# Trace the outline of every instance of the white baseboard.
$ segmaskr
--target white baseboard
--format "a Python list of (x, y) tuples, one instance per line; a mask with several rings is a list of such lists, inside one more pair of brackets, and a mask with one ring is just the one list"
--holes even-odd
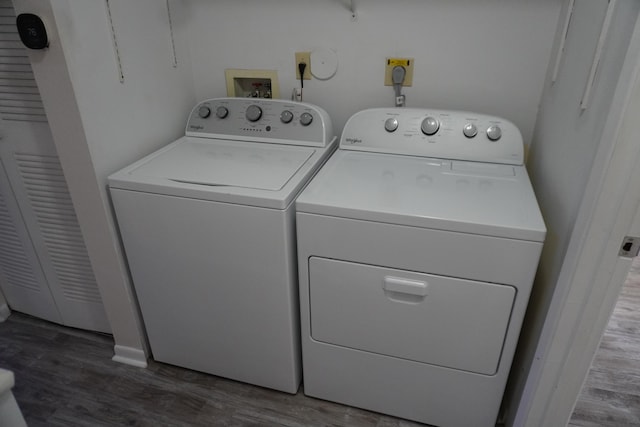
[(145, 354), (143, 350), (135, 348), (119, 345), (115, 345), (114, 348), (115, 355), (112, 358), (112, 360), (121, 363), (126, 364), (137, 367), (143, 368), (147, 368), (147, 359)]
[(11, 314), (11, 312), (7, 304), (1, 304), (0, 307), (0, 322), (4, 322)]

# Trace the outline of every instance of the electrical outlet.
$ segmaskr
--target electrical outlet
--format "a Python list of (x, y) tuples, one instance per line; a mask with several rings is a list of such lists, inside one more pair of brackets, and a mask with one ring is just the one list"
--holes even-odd
[(386, 58), (385, 65), (385, 75), (384, 86), (393, 86), (392, 77), (392, 71), (394, 67), (399, 65), (404, 67), (406, 71), (405, 78), (402, 86), (412, 86), (413, 74), (414, 62), (414, 58)]
[(306, 68), (304, 72), (303, 79), (306, 80), (311, 80), (311, 71), (310, 73), (311, 65), (310, 58), (311, 52), (295, 52), (295, 75), (297, 80), (301, 79), (299, 71), (298, 64), (303, 63), (307, 63)]

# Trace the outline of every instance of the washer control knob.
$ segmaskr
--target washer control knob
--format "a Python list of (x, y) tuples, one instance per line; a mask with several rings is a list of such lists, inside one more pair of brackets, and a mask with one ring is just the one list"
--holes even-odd
[(280, 118), (281, 122), (284, 123), (289, 123), (291, 122), (293, 118), (293, 114), (292, 112), (288, 110), (285, 110), (281, 113)]
[(227, 117), (229, 112), (227, 108), (223, 106), (219, 106), (216, 110), (216, 116), (219, 118), (223, 119)]
[(393, 132), (397, 130), (399, 124), (397, 119), (395, 118), (388, 118), (385, 122), (384, 126), (386, 131), (391, 132)]
[(486, 133), (488, 138), (492, 141), (496, 141), (500, 139), (502, 135), (502, 131), (500, 127), (497, 125), (492, 125), (487, 129)]
[(440, 126), (440, 124), (436, 118), (429, 116), (422, 121), (421, 128), (422, 132), (427, 135), (433, 135), (439, 130)]
[(262, 116), (262, 109), (257, 105), (253, 104), (248, 107), (246, 111), (246, 117), (248, 121), (254, 122), (258, 121)]
[(309, 113), (307, 112), (305, 112), (301, 114), (300, 118), (300, 122), (303, 126), (307, 126), (311, 124), (313, 120), (313, 116)]
[(472, 123), (467, 123), (463, 128), (463, 134), (468, 138), (472, 138), (476, 136), (478, 132), (476, 125)]
[(203, 118), (207, 118), (209, 117), (211, 113), (211, 109), (209, 107), (205, 106), (201, 106), (200, 108), (199, 106), (198, 113), (199, 117)]

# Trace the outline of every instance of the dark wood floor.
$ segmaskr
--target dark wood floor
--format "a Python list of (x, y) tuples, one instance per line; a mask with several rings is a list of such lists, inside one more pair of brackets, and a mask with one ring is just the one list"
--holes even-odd
[[(5, 322), (0, 324), (0, 367), (15, 371), (16, 383), (13, 392), (30, 427), (49, 426), (213, 426), (346, 426), (409, 427), (417, 424), (395, 418), (306, 397), (303, 393), (289, 395), (151, 361), (148, 370), (111, 362), (113, 339), (109, 336), (66, 328), (16, 313)], [(640, 426), (640, 258), (636, 260), (612, 317), (570, 423), (572, 427), (607, 427)]]
[(599, 347), (569, 425), (584, 427), (611, 427), (640, 426), (640, 258), (636, 258)]
[(62, 327), (19, 314), (14, 312), (6, 322), (0, 324), (0, 367), (12, 370), (17, 378), (13, 393), (30, 427), (117, 426), (347, 426), (406, 427), (420, 425), (412, 422), (307, 397), (301, 391), (293, 396), (151, 361), (148, 370), (111, 362), (113, 343), (111, 336), (89, 333)]

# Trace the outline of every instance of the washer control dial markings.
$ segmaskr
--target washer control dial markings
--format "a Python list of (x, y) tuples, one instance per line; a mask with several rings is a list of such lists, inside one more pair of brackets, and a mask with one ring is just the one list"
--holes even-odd
[(313, 120), (313, 116), (309, 113), (307, 112), (305, 112), (301, 114), (300, 118), (300, 122), (303, 126), (307, 126), (311, 124)]
[(497, 125), (491, 125), (487, 130), (486, 132), (487, 136), (491, 141), (495, 141), (499, 140), (502, 136), (502, 132), (501, 128)]
[(255, 122), (259, 120), (262, 116), (262, 109), (257, 105), (253, 104), (248, 107), (245, 114), (247, 119), (251, 122)]
[(397, 130), (399, 124), (397, 119), (395, 118), (388, 118), (385, 122), (384, 126), (386, 131), (389, 132), (393, 132)]
[(216, 110), (216, 116), (219, 118), (223, 119), (227, 117), (229, 113), (229, 112), (227, 108), (223, 106), (219, 106)]
[(440, 124), (436, 118), (429, 116), (424, 119), (421, 124), (421, 129), (424, 134), (430, 136), (436, 134), (440, 127)]
[(294, 117), (292, 112), (288, 110), (285, 110), (281, 113), (280, 118), (281, 122), (286, 124), (291, 122), (293, 118)]
[(207, 106), (200, 106), (198, 110), (198, 116), (204, 119), (209, 117), (211, 113), (211, 109)]
[(472, 123), (468, 123), (464, 125), (463, 130), (463, 134), (468, 138), (473, 138), (477, 135), (478, 131), (477, 126)]

